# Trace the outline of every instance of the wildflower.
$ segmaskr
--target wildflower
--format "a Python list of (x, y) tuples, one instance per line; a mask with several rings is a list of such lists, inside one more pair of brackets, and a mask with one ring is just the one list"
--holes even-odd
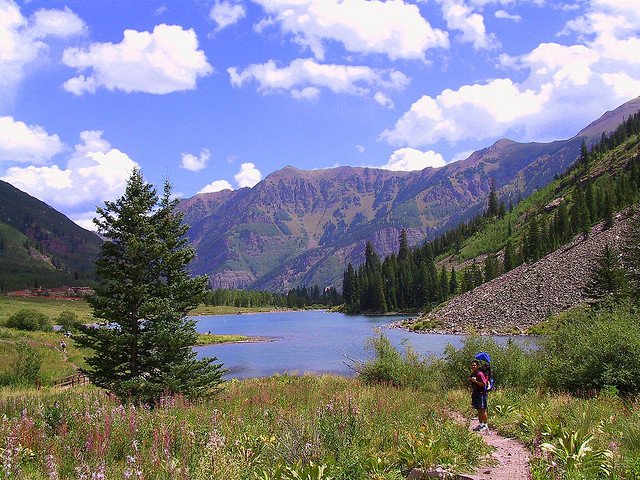
[(104, 462), (102, 462), (98, 467), (98, 469), (94, 472), (92, 472), (91, 476), (91, 480), (105, 480), (105, 474), (106, 466)]
[(58, 480), (59, 476), (58, 475), (57, 467), (54, 456), (50, 454), (45, 457), (46, 461), (46, 467), (48, 478), (51, 480)]

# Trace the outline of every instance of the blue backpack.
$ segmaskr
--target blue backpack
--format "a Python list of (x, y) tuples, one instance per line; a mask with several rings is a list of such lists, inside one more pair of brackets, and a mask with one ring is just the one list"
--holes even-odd
[(495, 390), (495, 380), (490, 364), (490, 355), (486, 352), (479, 352), (475, 357), (476, 360), (480, 361), (482, 366), (481, 369), (487, 379), (484, 389), (486, 393)]

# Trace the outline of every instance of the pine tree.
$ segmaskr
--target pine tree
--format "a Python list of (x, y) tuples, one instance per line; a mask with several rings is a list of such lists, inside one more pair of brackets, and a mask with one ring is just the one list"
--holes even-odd
[(399, 242), (400, 244), (398, 256), (400, 262), (406, 261), (409, 255), (409, 249), (406, 231), (404, 228), (401, 232)]
[(625, 295), (627, 284), (624, 271), (620, 266), (619, 258), (608, 243), (596, 259), (594, 264), (590, 270), (590, 277), (583, 290), (586, 296), (590, 299), (599, 304), (618, 301)]
[(162, 395), (180, 393), (191, 399), (211, 394), (222, 381), (221, 364), (211, 364), (212, 359), (197, 360), (192, 347), (197, 341), (195, 321), (185, 316), (207, 295), (206, 277), (191, 278), (185, 268), (195, 255), (185, 236), (188, 227), (182, 224), (182, 214), (175, 211), (177, 201), (171, 199), (171, 186), (166, 182), (163, 196), (159, 198), (154, 188), (144, 181), (140, 171), (135, 169), (128, 181), (124, 195), (114, 202), (106, 202), (104, 207), (97, 210), (99, 217), (95, 222), (104, 238), (101, 257), (96, 263), (96, 270), (101, 279), (89, 301), (95, 317), (106, 322), (107, 326), (84, 329), (77, 343), (94, 351), (87, 361), (85, 372), (94, 384), (112, 391), (122, 399), (150, 403), (158, 400)]
[(514, 247), (512, 242), (509, 239), (506, 244), (504, 249), (503, 268), (504, 272), (507, 272), (515, 268), (516, 263)]
[(623, 239), (621, 247), (621, 258), (623, 266), (626, 270), (628, 279), (636, 299), (640, 299), (640, 214), (636, 213), (634, 217), (632, 218), (623, 235)]
[(587, 147), (586, 142), (583, 140), (581, 144), (580, 151), (580, 163), (585, 166), (588, 165), (589, 159), (589, 155)]
[(500, 209), (496, 186), (495, 179), (491, 179), (490, 192), (488, 200), (487, 216), (491, 217), (499, 215)]
[(450, 276), (449, 285), (449, 294), (454, 295), (458, 293), (458, 284), (457, 273), (455, 269), (455, 267), (452, 267)]

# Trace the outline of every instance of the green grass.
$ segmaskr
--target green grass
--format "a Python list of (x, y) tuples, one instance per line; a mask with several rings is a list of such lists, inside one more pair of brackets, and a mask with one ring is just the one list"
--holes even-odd
[[(86, 352), (76, 347), (72, 338), (67, 338), (58, 332), (33, 332), (21, 331), (0, 326), (0, 376), (10, 373), (15, 363), (21, 360), (16, 345), (24, 343), (33, 348), (41, 356), (41, 364), (38, 377), (42, 385), (52, 385), (55, 381), (72, 374), (80, 367), (84, 366)], [(66, 358), (60, 348), (60, 343), (63, 339), (66, 344)]]
[(379, 479), (401, 480), (412, 467), (434, 468), (437, 464), (458, 472), (470, 472), (488, 450), (481, 439), (443, 414), (437, 398), (416, 390), (361, 385), (357, 380), (330, 376), (285, 376), (229, 382), (218, 397), (192, 405), (176, 397), (153, 409), (122, 406), (94, 388), (82, 388), (72, 391), (52, 391), (0, 392), (0, 415), (6, 416), (0, 431), (0, 444), (4, 445), (16, 438), (21, 447), (11, 451), (10, 478), (47, 479), (54, 469), (60, 479), (77, 478), (78, 471), (93, 473), (103, 471), (107, 479), (125, 478), (126, 469), (142, 471), (145, 479), (290, 479), (294, 478), (350, 480)]
[(251, 340), (251, 337), (240, 335), (235, 335), (209, 334), (205, 334), (199, 333), (197, 341), (196, 346), (201, 346), (218, 344), (223, 343), (245, 342)]
[(86, 300), (71, 300), (53, 299), (44, 297), (40, 298), (27, 298), (0, 296), (0, 325), (4, 325), (9, 317), (21, 309), (29, 309), (41, 312), (53, 319), (59, 315), (62, 311), (68, 311), (76, 313), (80, 321), (84, 323), (91, 323), (95, 321), (91, 309)]
[(246, 307), (224, 306), (200, 305), (195, 309), (188, 313), (193, 316), (216, 315), (244, 314), (249, 313), (263, 313), (275, 311), (281, 311), (287, 309), (279, 309), (276, 307)]

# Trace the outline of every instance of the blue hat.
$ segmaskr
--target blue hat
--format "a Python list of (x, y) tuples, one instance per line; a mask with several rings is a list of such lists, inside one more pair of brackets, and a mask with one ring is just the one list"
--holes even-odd
[(490, 363), (490, 355), (486, 352), (479, 352), (474, 358), (478, 360)]

